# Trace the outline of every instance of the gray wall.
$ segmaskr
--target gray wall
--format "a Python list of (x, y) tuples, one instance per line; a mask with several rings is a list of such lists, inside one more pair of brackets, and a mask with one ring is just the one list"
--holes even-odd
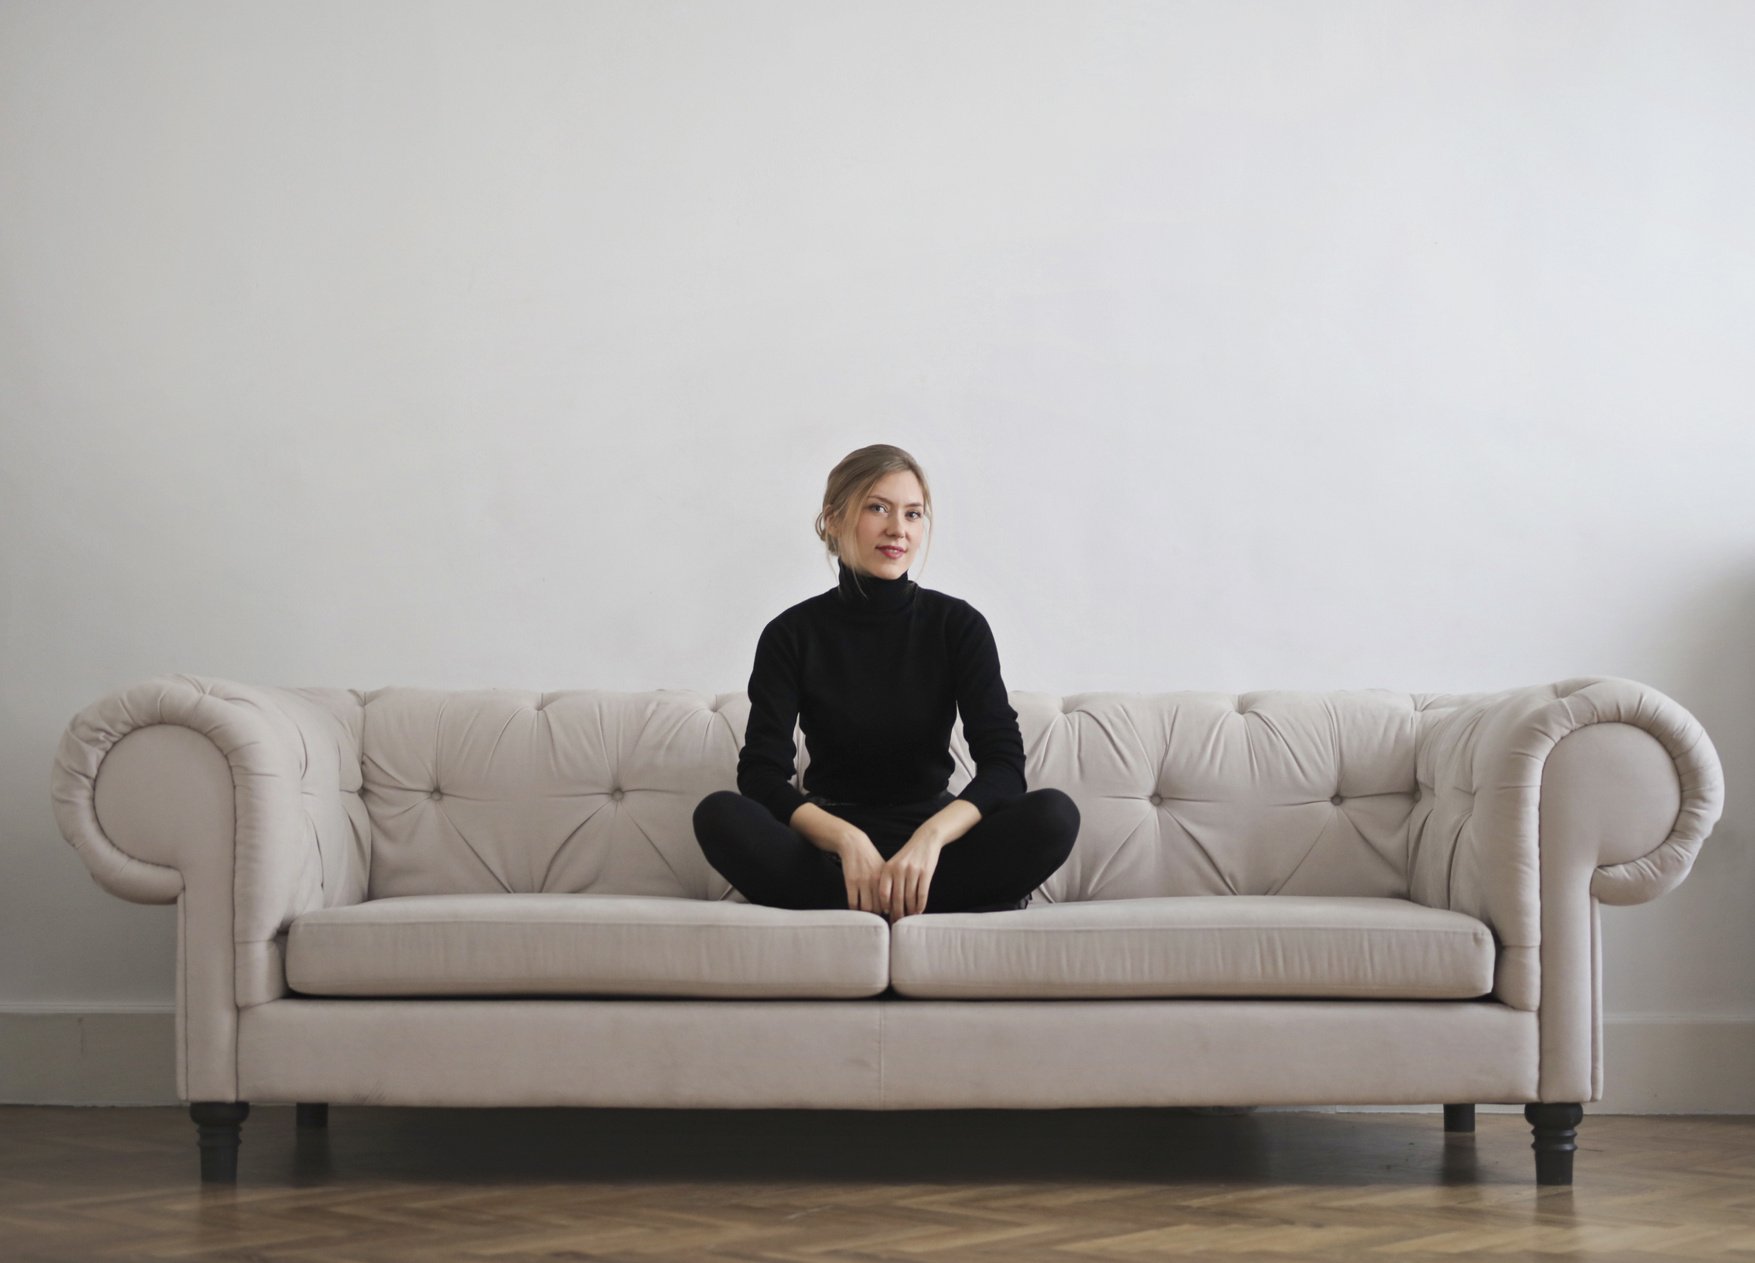
[(97, 889), (52, 823), (47, 776), (61, 727), (88, 700), (163, 670), (274, 684), (743, 689), (761, 623), (834, 579), (809, 528), (829, 466), (857, 445), (894, 441), (925, 461), (939, 503), (935, 541), (917, 580), (972, 600), (994, 625), (1011, 688), (1046, 691), (1381, 687), (1476, 692), (1593, 673), (1631, 676), (1667, 692), (1702, 719), (1727, 765), (1726, 813), (1687, 886), (1651, 906), (1605, 910), (1610, 1105), (1755, 1109), (1755, 866), (1742, 790), (1755, 748), (1751, 317), (1755, 315), (1755, 6), (1739, 3), (197, 3), (6, 3), (0, 4), (0, 769), (7, 882), (0, 883), (0, 1027), (166, 1012), (174, 996), (175, 908), (125, 905)]

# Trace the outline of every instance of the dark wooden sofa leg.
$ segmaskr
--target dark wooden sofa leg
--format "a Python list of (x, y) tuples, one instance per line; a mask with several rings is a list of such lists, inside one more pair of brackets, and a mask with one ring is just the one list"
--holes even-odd
[(190, 1104), (190, 1113), (198, 1128), (201, 1183), (236, 1183), (237, 1150), (241, 1140), (241, 1125), (248, 1115), (250, 1107), (247, 1102), (195, 1102)]
[(1582, 1105), (1574, 1103), (1525, 1104), (1524, 1115), (1533, 1128), (1534, 1137), (1532, 1145), (1536, 1155), (1537, 1183), (1543, 1185), (1571, 1185), (1573, 1181), (1573, 1155), (1576, 1148), (1576, 1129), (1583, 1116)]
[(323, 1128), (327, 1126), (327, 1103), (307, 1103), (301, 1102), (296, 1104), (296, 1123), (298, 1128)]
[(1475, 1131), (1475, 1106), (1471, 1104), (1447, 1104), (1443, 1106), (1444, 1114), (1444, 1128), (1445, 1132), (1471, 1133)]

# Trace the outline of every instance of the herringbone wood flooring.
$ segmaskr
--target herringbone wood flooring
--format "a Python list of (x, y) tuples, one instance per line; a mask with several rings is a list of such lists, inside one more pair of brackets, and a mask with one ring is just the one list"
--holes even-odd
[(1723, 1259), (1755, 1256), (1755, 1118), (1585, 1116), (1572, 1188), (1536, 1186), (1529, 1130), (1519, 1114), (1480, 1113), (1477, 1133), (1446, 1135), (1437, 1114), (1270, 1112), (1217, 1117), (1158, 1110), (874, 1112), (397, 1109), (332, 1105), (327, 1129), (296, 1130), (292, 1106), (255, 1106), (244, 1126), (236, 1186), (200, 1185), (194, 1128), (186, 1109), (0, 1107), (0, 1260), (214, 1259), (373, 1263), (408, 1260), (906, 1259), (1139, 1260), (1170, 1256), (1234, 1259)]

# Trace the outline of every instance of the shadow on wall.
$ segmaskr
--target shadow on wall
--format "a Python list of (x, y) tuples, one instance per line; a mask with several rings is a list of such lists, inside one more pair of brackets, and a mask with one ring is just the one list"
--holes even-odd
[(1602, 909), (1605, 1014), (1676, 1014), (1755, 1021), (1755, 919), (1747, 915), (1755, 893), (1755, 854), (1742, 787), (1755, 781), (1755, 570), (1740, 569), (1653, 614), (1649, 642), (1637, 648), (1637, 661), (1667, 664), (1667, 671), (1626, 672), (1669, 695), (1697, 718), (1717, 749), (1724, 770), (1724, 813), (1705, 843), (1687, 880), (1662, 900), (1639, 906)]
[(1755, 568), (1736, 571), (1695, 593), (1688, 604), (1664, 610), (1653, 622), (1649, 660), (1669, 660), (1678, 664), (1665, 678), (1645, 681), (1674, 697), (1697, 717), (1712, 738), (1725, 768), (1727, 821), (1734, 806), (1729, 787), (1743, 783), (1755, 751), (1755, 649)]

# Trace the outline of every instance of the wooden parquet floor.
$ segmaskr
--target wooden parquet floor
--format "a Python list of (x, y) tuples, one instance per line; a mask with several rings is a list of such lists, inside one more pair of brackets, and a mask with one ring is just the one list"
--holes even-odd
[(1475, 1134), (1445, 1134), (1437, 1114), (1278, 1112), (1215, 1116), (1160, 1110), (866, 1112), (330, 1108), (328, 1128), (297, 1130), (291, 1105), (259, 1105), (244, 1124), (236, 1186), (200, 1185), (194, 1127), (185, 1108), (0, 1107), (0, 1261), (219, 1260), (397, 1263), (406, 1260), (780, 1260), (1145, 1260), (1158, 1258), (1399, 1260), (1528, 1259), (1678, 1260), (1755, 1258), (1755, 1118), (1585, 1116), (1571, 1188), (1536, 1185), (1529, 1130), (1520, 1115), (1480, 1112)]

